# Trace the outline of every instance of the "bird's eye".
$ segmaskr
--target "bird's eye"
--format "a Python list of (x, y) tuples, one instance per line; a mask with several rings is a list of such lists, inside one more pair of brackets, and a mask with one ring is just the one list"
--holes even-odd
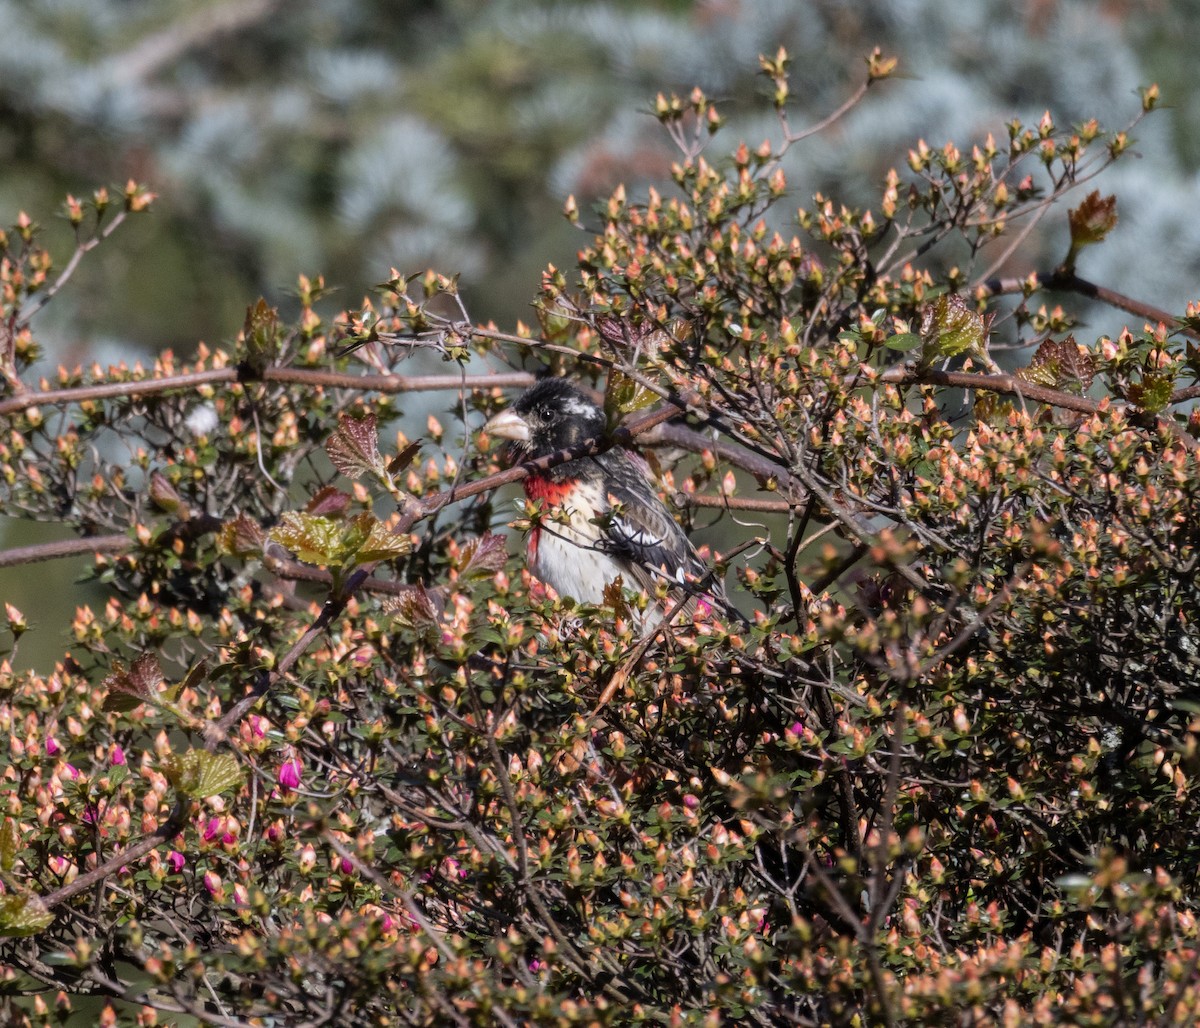
[(546, 422), (554, 420), (557, 411), (551, 406), (545, 406), (540, 411), (541, 419)]

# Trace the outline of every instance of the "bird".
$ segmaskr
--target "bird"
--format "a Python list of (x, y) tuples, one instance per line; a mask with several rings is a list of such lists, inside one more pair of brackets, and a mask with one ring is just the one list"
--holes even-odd
[[(565, 521), (546, 519), (532, 527), (527, 539), (527, 565), (534, 576), (562, 596), (570, 596), (582, 604), (602, 605), (610, 585), (618, 579), (627, 587), (654, 595), (659, 582), (667, 581), (669, 605), (690, 615), (715, 609), (727, 617), (744, 620), (728, 600), (720, 578), (702, 558), (654, 490), (645, 461), (627, 449), (616, 447), (532, 472), (523, 481), (526, 498), (566, 512)], [(543, 377), (482, 427), (487, 436), (509, 440), (506, 459), (513, 464), (528, 462), (603, 436), (607, 422), (604, 412), (577, 387), (562, 377)], [(664, 612), (651, 609), (646, 619), (648, 628), (660, 622)]]

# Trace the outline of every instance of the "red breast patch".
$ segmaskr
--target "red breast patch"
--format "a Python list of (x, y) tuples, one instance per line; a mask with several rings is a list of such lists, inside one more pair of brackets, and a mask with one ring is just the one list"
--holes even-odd
[(575, 484), (571, 481), (555, 482), (541, 476), (529, 476), (523, 482), (525, 493), (528, 499), (535, 501), (541, 501), (548, 506), (561, 506), (568, 498)]
[[(572, 481), (555, 482), (545, 477), (535, 475), (524, 479), (523, 486), (527, 498), (532, 501), (541, 501), (545, 507), (562, 506), (568, 499), (576, 483)], [(532, 570), (537, 568), (537, 554), (540, 537), (540, 526), (532, 529), (527, 540), (527, 561)]]

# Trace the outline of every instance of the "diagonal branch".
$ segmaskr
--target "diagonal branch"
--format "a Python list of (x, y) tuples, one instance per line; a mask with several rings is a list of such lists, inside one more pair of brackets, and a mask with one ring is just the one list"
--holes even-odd
[(189, 51), (205, 46), (217, 38), (240, 31), (269, 18), (282, 5), (281, 0), (233, 0), (227, 3), (202, 5), (187, 17), (173, 21), (163, 29), (151, 33), (126, 50), (107, 59), (104, 63), (108, 84), (115, 88), (127, 88), (144, 83), (158, 72), (178, 60)]
[[(1097, 285), (1065, 269), (1057, 269), (1047, 274), (1037, 274), (1036, 278), (1039, 289), (1071, 292), (1098, 301), (1141, 318), (1153, 324), (1161, 323), (1177, 327), (1181, 333), (1195, 340), (1200, 340), (1200, 331), (1185, 325), (1181, 326), (1179, 318), (1165, 310), (1127, 296), (1109, 288)], [(989, 278), (980, 285), (980, 296), (987, 297), (1024, 293), (1028, 287), (1028, 279)]]
[[(920, 370), (910, 366), (901, 366), (890, 369), (879, 376), (880, 380), (899, 385), (928, 384), (991, 392), (1030, 400), (1063, 409), (1090, 414), (1100, 413), (1107, 410), (1122, 411), (1135, 415), (1143, 414), (1151, 417), (1158, 428), (1191, 451), (1200, 451), (1200, 444), (1171, 414), (1151, 414), (1140, 407), (1127, 401), (1107, 397), (1099, 400), (1042, 386), (1012, 374), (982, 374), (931, 369)], [(1191, 390), (1182, 390), (1178, 392), (1182, 399), (1190, 398)]]

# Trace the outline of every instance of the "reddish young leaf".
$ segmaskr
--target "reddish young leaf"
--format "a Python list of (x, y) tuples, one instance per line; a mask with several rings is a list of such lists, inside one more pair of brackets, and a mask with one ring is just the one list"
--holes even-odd
[(143, 653), (136, 658), (132, 666), (128, 668), (120, 660), (114, 660), (112, 672), (104, 680), (101, 686), (108, 691), (102, 708), (108, 711), (128, 711), (157, 696), (163, 681), (163, 675), (157, 659), (153, 654)]
[(503, 568), (507, 560), (507, 542), (503, 536), (493, 533), (485, 533), (485, 535), (469, 540), (462, 545), (459, 561), (459, 571), (464, 577), (476, 574), (493, 574)]
[(1102, 198), (1099, 190), (1093, 190), (1078, 207), (1069, 211), (1068, 216), (1071, 239), (1072, 254), (1085, 246), (1101, 242), (1115, 226), (1118, 220), (1115, 194)]
[(306, 513), (322, 516), (335, 516), (343, 514), (353, 500), (349, 495), (331, 486), (325, 486), (314, 495), (305, 507)]
[(379, 452), (377, 434), (377, 420), (372, 412), (360, 418), (352, 417), (344, 414), (339, 417), (338, 426), (334, 433), (326, 442), (325, 449), (331, 461), (340, 473), (351, 479), (357, 479), (366, 471), (378, 476), (385, 474), (384, 462)]

